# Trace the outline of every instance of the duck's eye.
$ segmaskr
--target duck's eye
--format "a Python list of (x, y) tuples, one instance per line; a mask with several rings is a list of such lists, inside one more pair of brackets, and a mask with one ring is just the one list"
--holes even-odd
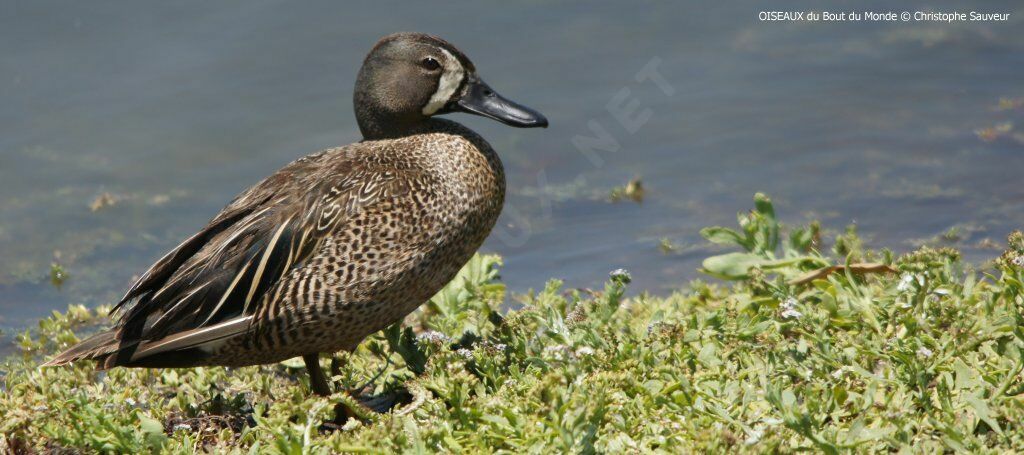
[(421, 61), (421, 65), (426, 69), (430, 71), (436, 70), (440, 67), (440, 63), (435, 59), (431, 57), (426, 57)]

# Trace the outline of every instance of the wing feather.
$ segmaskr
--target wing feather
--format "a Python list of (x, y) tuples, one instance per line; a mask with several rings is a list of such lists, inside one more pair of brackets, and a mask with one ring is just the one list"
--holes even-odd
[[(267, 316), (272, 288), (285, 285), (291, 270), (302, 266), (319, 248), (323, 241), (355, 214), (387, 197), (397, 196), (409, 190), (408, 180), (418, 171), (407, 168), (400, 170), (359, 158), (351, 152), (340, 157), (323, 154), (295, 162), (241, 195), (206, 227), (163, 257), (136, 281), (116, 307), (120, 317), (114, 330), (117, 347), (103, 347), (92, 350), (108, 366), (137, 363), (142, 359), (173, 351), (188, 349), (253, 330), (254, 320)], [(326, 158), (341, 159), (332, 163)]]

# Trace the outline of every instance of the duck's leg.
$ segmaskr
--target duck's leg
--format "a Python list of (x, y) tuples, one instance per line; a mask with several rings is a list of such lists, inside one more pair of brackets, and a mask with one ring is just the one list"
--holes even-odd
[(332, 356), (331, 359), (330, 369), (332, 377), (336, 377), (341, 375), (341, 370), (345, 362), (341, 360), (336, 356)]
[[(321, 367), (319, 361), (319, 355), (316, 353), (302, 356), (310, 376), (311, 389), (318, 395), (323, 396), (330, 396), (332, 393), (330, 384)], [(348, 419), (357, 417), (354, 411), (344, 403), (338, 403), (335, 408), (335, 419), (334, 423), (339, 426), (344, 424)], [(332, 358), (331, 369), (332, 375), (336, 375), (340, 374), (341, 364), (336, 358)]]
[(310, 383), (312, 391), (316, 394), (324, 397), (332, 395), (331, 388), (323, 371), (319, 365), (319, 353), (311, 354), (302, 356), (310, 377)]

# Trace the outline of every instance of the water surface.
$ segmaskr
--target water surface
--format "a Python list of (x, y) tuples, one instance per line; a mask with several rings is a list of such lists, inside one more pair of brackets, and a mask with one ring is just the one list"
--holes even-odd
[[(516, 293), (542, 286), (549, 277), (563, 278), (573, 287), (599, 286), (612, 268), (630, 269), (638, 288), (666, 294), (696, 277), (700, 260), (714, 251), (697, 235), (701, 226), (735, 223), (735, 212), (748, 208), (754, 191), (768, 192), (789, 224), (818, 218), (835, 230), (854, 222), (871, 246), (904, 251), (955, 227), (959, 245), (974, 262), (994, 257), (1007, 232), (1024, 225), (1024, 109), (998, 109), (999, 99), (1024, 97), (1024, 9), (1019, 2), (984, 2), (977, 10), (1012, 13), (1010, 22), (953, 24), (885, 23), (767, 23), (756, 20), (764, 2), (688, 5), (677, 2), (445, 2), (444, 6), (377, 2), (193, 2), (183, 3), (14, 1), (0, 7), (0, 205), (0, 328), (20, 327), (70, 303), (100, 304), (115, 301), (137, 273), (202, 225), (238, 192), (300, 155), (359, 140), (350, 104), (352, 83), (362, 57), (379, 36), (402, 29), (437, 33), (464, 49), (495, 89), (544, 113), (552, 120), (548, 130), (515, 130), (480, 118), (454, 116), (483, 134), (504, 157), (511, 191), (500, 226), (483, 249), (505, 256), (504, 279)], [(618, 144), (616, 152), (581, 153), (572, 138), (592, 135), (596, 124)], [(610, 189), (639, 176), (647, 191), (642, 203), (606, 201)], [(635, 102), (640, 116), (649, 108), (649, 120), (628, 130), (607, 107)], [(636, 76), (646, 65), (655, 65), (669, 88)], [(50, 281), (50, 264), (59, 263), (70, 277), (57, 288)], [(889, 9), (880, 2), (846, 2), (832, 9)], [(928, 1), (905, 7), (953, 11), (958, 3)], [(986, 142), (976, 131), (999, 125), (1003, 128)], [(658, 249), (664, 239), (677, 247), (670, 255)]]

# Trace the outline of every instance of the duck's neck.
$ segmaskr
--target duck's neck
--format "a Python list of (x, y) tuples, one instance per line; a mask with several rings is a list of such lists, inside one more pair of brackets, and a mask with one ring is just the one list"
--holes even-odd
[(357, 121), (364, 140), (370, 141), (374, 140), (393, 139), (454, 128), (463, 129), (461, 125), (449, 120), (429, 117), (418, 117), (414, 119), (367, 113), (357, 114)]
[(354, 105), (357, 122), (361, 132), (365, 140), (371, 140), (388, 139), (407, 136), (422, 128), (422, 124), (430, 119), (413, 109), (397, 109), (389, 108), (386, 103), (382, 103), (357, 85), (357, 89), (354, 95)]
[(425, 122), (422, 118), (413, 119), (401, 118), (403, 117), (377, 114), (357, 115), (357, 122), (364, 139), (369, 140), (391, 139), (410, 135), (421, 129)]

